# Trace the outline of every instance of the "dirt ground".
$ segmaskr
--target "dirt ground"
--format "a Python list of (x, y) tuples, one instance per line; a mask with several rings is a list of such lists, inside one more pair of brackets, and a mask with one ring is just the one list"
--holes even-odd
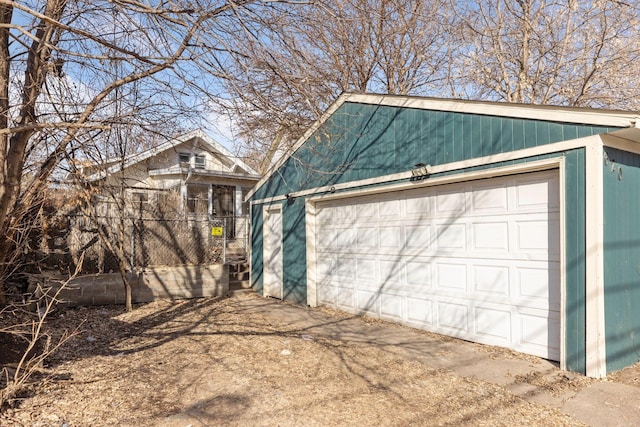
[[(81, 331), (47, 362), (45, 382), (13, 407), (0, 412), (0, 426), (133, 426), (260, 425), (264, 426), (315, 425), (539, 425), (568, 426), (581, 424), (554, 409), (528, 402), (497, 385), (457, 375), (445, 369), (436, 369), (383, 347), (333, 336), (311, 335), (255, 310), (247, 310), (243, 300), (260, 297), (250, 294), (244, 298), (204, 299), (174, 302), (162, 301), (138, 306), (133, 312), (125, 313), (121, 307), (102, 307), (56, 310), (46, 325), (57, 334), (79, 326)], [(321, 313), (339, 322), (346, 315), (325, 310)], [(635, 385), (633, 375), (629, 375), (629, 384)], [(521, 380), (535, 382), (536, 377)]]

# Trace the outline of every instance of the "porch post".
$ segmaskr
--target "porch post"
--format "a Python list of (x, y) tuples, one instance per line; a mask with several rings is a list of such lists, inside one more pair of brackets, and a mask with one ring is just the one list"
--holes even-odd
[(237, 217), (242, 215), (242, 206), (243, 202), (242, 191), (242, 187), (237, 185), (235, 187), (235, 197), (234, 216)]

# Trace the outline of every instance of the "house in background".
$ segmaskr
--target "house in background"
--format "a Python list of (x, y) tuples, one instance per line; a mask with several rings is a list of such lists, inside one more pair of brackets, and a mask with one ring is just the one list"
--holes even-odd
[(104, 181), (105, 187), (116, 189), (123, 188), (134, 203), (141, 203), (165, 213), (183, 214), (189, 216), (205, 216), (218, 219), (227, 219), (233, 229), (234, 219), (248, 215), (247, 205), (244, 201), (245, 196), (260, 178), (259, 174), (239, 158), (201, 131), (197, 130), (166, 142), (154, 148), (96, 167), (85, 168), (82, 172), (90, 182)]
[(327, 306), (354, 313), (361, 313), (472, 341), (506, 347), (560, 362), (560, 367), (598, 378), (639, 361), (640, 347), (640, 255), (640, 134), (638, 113), (589, 109), (395, 96), (344, 94), (249, 193), (252, 220), (251, 285), (259, 293), (301, 304)]

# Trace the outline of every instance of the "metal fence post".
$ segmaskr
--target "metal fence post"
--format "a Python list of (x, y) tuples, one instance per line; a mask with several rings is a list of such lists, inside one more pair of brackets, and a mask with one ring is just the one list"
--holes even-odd
[(223, 264), (226, 264), (226, 242), (227, 236), (226, 238), (227, 228), (227, 217), (223, 218)]

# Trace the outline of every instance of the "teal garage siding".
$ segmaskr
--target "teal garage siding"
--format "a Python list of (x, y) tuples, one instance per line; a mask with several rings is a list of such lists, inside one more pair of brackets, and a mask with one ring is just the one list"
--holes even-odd
[(305, 215), (305, 201), (303, 197), (284, 202), (283, 211), (283, 299), (295, 303), (305, 305), (307, 304), (306, 270), (306, 238)]
[(262, 294), (263, 286), (263, 218), (262, 205), (255, 205), (251, 207), (251, 262), (251, 285), (254, 291)]
[(533, 120), (497, 117), (460, 113), (352, 103), (348, 102), (340, 107), (252, 196), (253, 201), (307, 189), (409, 171), (418, 163), (437, 165), (543, 145), (603, 133), (618, 129), (601, 126), (557, 123)]
[(605, 156), (603, 160), (604, 200), (604, 282), (606, 347), (607, 372), (618, 370), (640, 361), (640, 199), (639, 195), (640, 183), (640, 155), (605, 147)]
[(586, 263), (586, 228), (585, 219), (586, 207), (585, 152), (584, 148), (567, 152), (565, 156), (565, 285), (565, 361), (567, 369), (575, 372), (586, 373)]

